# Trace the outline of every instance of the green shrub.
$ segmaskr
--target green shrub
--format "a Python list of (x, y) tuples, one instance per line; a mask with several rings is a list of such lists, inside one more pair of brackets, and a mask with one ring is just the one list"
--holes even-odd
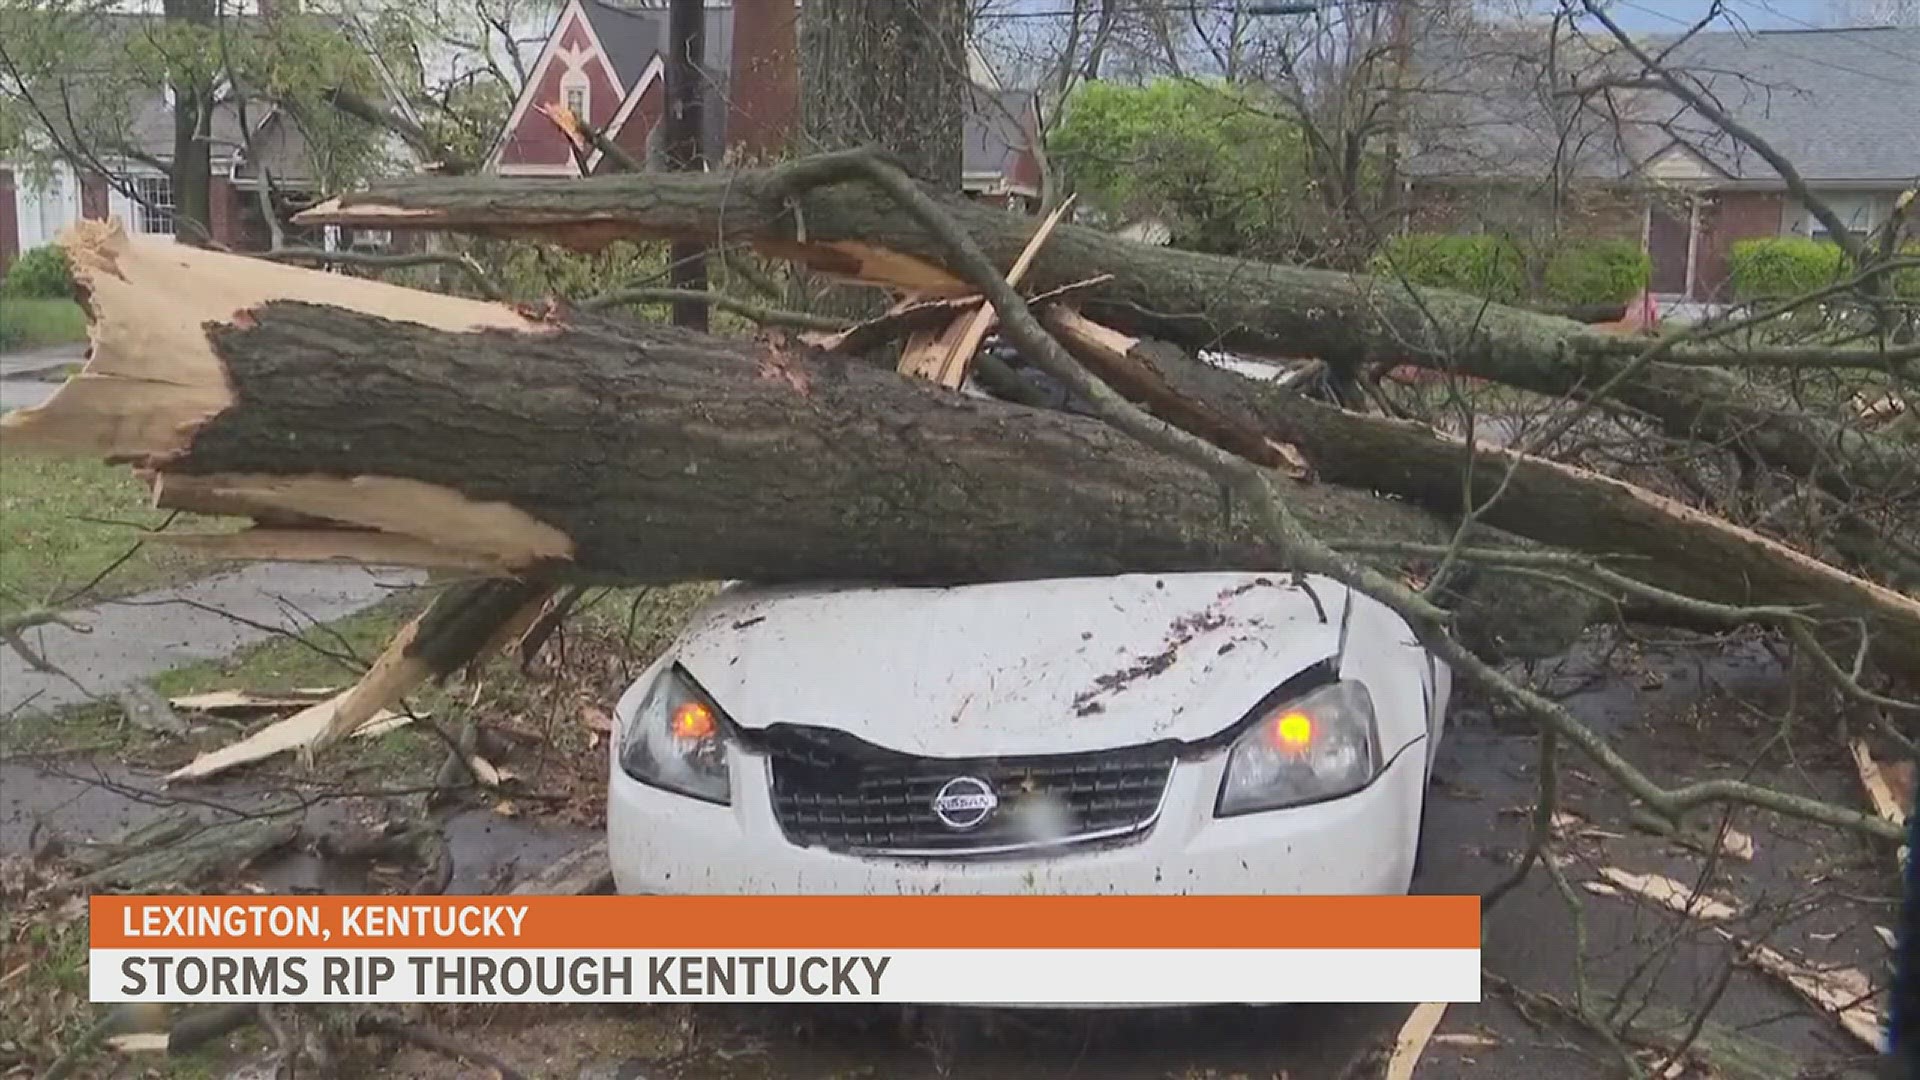
[(1518, 248), (1506, 239), (1490, 234), (1460, 235), (1410, 232), (1388, 240), (1375, 260), (1376, 271), (1389, 274), (1397, 272), (1413, 284), (1450, 289), (1502, 302), (1520, 298), (1526, 285), (1525, 263)]
[(1637, 244), (1623, 240), (1604, 240), (1565, 247), (1553, 255), (1545, 267), (1543, 285), (1547, 298), (1569, 304), (1598, 304), (1629, 300), (1646, 288), (1650, 280), (1651, 260)]
[(1794, 297), (1832, 284), (1848, 275), (1847, 258), (1836, 244), (1804, 237), (1774, 237), (1739, 241), (1733, 245), (1729, 259), (1730, 277), (1735, 297), (1741, 300)]
[(14, 297), (48, 299), (71, 298), (75, 295), (75, 285), (66, 253), (63, 248), (49, 245), (26, 251), (14, 262), (0, 288), (0, 293)]

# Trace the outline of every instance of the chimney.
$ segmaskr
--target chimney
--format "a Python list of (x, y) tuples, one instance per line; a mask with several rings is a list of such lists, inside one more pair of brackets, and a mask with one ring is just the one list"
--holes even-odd
[(753, 156), (777, 154), (785, 149), (798, 111), (797, 0), (734, 0), (725, 151), (739, 150)]

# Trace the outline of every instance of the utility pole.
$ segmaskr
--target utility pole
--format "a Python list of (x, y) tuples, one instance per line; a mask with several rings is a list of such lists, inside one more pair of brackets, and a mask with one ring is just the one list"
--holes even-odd
[[(701, 171), (706, 165), (703, 145), (705, 21), (705, 0), (671, 0), (669, 15), (669, 51), (666, 74), (665, 148), (669, 169), (679, 171)], [(677, 239), (670, 247), (670, 280), (673, 287), (701, 291), (709, 287), (703, 241)], [(673, 303), (673, 324), (703, 331), (708, 330), (709, 306), (696, 300), (678, 300)]]

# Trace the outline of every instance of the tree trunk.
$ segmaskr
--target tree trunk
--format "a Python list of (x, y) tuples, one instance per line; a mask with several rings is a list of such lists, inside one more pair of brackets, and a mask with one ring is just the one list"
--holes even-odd
[[(669, 57), (667, 69), (666, 153), (671, 170), (701, 172), (706, 162), (703, 143), (705, 79), (705, 0), (673, 0), (670, 12)], [(671, 281), (675, 288), (704, 291), (708, 286), (704, 241), (697, 239), (675, 240), (670, 247)], [(673, 302), (673, 324), (702, 332), (708, 328), (709, 307), (701, 302), (682, 299)]]
[(957, 192), (961, 187), (963, 134), (969, 91), (966, 56), (968, 0), (841, 0), (802, 5), (800, 32), (803, 145), (810, 151), (879, 147), (896, 157), (908, 172), (940, 189)]
[[(968, 0), (843, 0), (801, 5), (799, 31), (802, 147), (809, 151), (878, 147), (897, 159), (907, 171), (940, 189), (958, 193), (962, 183), (964, 130), (968, 89), (965, 56)], [(877, 315), (882, 306), (870, 290), (838, 287), (811, 274), (795, 273), (790, 286), (791, 306), (854, 320)]]
[[(1594, 330), (1575, 321), (1382, 278), (1250, 261), (1139, 244), (1093, 229), (1062, 223), (1038, 254), (1022, 285), (1038, 291), (1110, 274), (1077, 301), (1100, 323), (1197, 350), (1227, 348), (1255, 355), (1322, 358), (1338, 369), (1390, 361), (1449, 370), (1551, 395), (1586, 393), (1618, 373), (1649, 341)], [(931, 293), (963, 294), (971, 291), (946, 269), (947, 253), (917, 223), (865, 183), (848, 183), (862, 174), (830, 158), (778, 168), (672, 179), (607, 177), (568, 186), (505, 178), (386, 182), (299, 215), (303, 222), (528, 234), (590, 247), (621, 238), (699, 234), (755, 243), (762, 251), (846, 278)], [(1688, 363), (1653, 362), (1611, 392), (1613, 400), (1654, 420), (1673, 438), (1739, 447), (1776, 469), (1842, 494), (1906, 491), (1920, 466), (1920, 450), (1801, 409), (1778, 392), (1700, 361), (1739, 359), (1706, 347), (1673, 354)], [(998, 266), (1010, 266), (1032, 234), (1029, 219), (962, 201), (950, 209)]]
[[(199, 79), (181, 75), (173, 78), (172, 118), (174, 131), (171, 180), (175, 205), (173, 211), (175, 236), (181, 241), (203, 246), (212, 240), (211, 215), (211, 88)], [(164, 0), (164, 18), (210, 31), (216, 21), (213, 0)]]
[[(932, 583), (1142, 572), (1287, 569), (1288, 553), (1210, 477), (1092, 420), (959, 395), (876, 368), (777, 342), (716, 339), (668, 327), (579, 315), (544, 323), (505, 307), (217, 253), (129, 243), (103, 226), (78, 232), (68, 247), (99, 326), (88, 368), (44, 405), (0, 419), (6, 447), (92, 454), (132, 463), (153, 481), (163, 507), (255, 518), (259, 528), (196, 543), (217, 556), (274, 559), (357, 559), (562, 582), (640, 583), (741, 578), (766, 582), (829, 579)], [(1287, 491), (1293, 512), (1318, 532), (1446, 543), (1453, 525), (1409, 504), (1331, 485), (1298, 484)], [(397, 666), (445, 667), (401, 642)]]
[[(1683, 595), (1739, 606), (1807, 601), (1861, 614), (1876, 633), (1884, 632), (1920, 651), (1920, 604), (1709, 514), (1612, 477), (1499, 447), (1467, 444), (1409, 422), (1352, 413), (1195, 361), (1174, 349), (1107, 331), (1062, 307), (1042, 314), (1050, 330), (1095, 374), (1163, 418), (1231, 449), (1259, 440), (1295, 445), (1322, 480), (1394, 495), (1445, 514), (1462, 510), (1463, 477), (1471, 477), (1471, 502), (1486, 523), (1552, 546), (1605, 558), (1635, 579)], [(1509, 622), (1497, 632), (1517, 636), (1534, 628)]]

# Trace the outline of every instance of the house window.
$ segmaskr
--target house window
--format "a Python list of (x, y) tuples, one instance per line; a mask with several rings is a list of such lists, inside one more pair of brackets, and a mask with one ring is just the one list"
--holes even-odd
[(573, 115), (583, 121), (589, 118), (588, 108), (590, 103), (588, 83), (582, 74), (576, 71), (569, 73), (562, 83), (562, 102)]
[[(1823, 200), (1845, 226), (1846, 230), (1864, 241), (1883, 217), (1881, 201), (1875, 194), (1845, 193), (1825, 193)], [(1801, 206), (1801, 225), (1805, 234), (1817, 240), (1831, 240), (1832, 235), (1825, 225), (1809, 211)]]
[(141, 176), (131, 178), (130, 182), (135, 196), (135, 224), (138, 232), (151, 235), (173, 235), (175, 231), (174, 214), (176, 205), (171, 177), (163, 176)]
[(45, 185), (40, 192), (38, 211), (41, 242), (51, 242), (77, 217), (67, 191), (62, 173), (56, 169), (47, 177)]

